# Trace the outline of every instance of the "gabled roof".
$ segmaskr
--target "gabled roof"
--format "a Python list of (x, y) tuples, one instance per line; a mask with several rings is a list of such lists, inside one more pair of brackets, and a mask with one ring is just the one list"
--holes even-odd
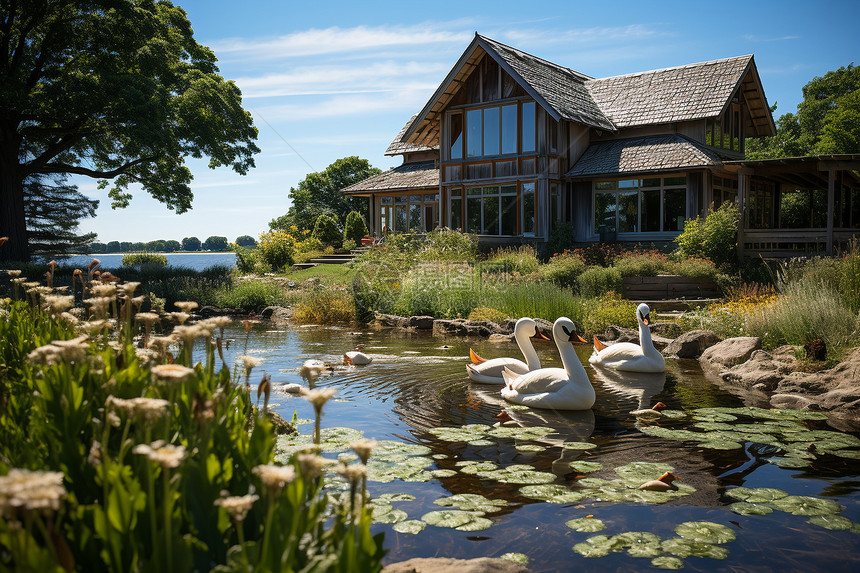
[(439, 182), (439, 170), (434, 160), (406, 163), (373, 176), (340, 190), (342, 194), (367, 194), (380, 191), (415, 190), (429, 188), (438, 192)]
[(412, 152), (439, 150), (438, 137), (437, 132), (435, 145), (418, 145), (404, 141), (404, 136), (407, 131), (417, 116), (417, 114), (412, 116), (400, 131), (385, 151), (384, 155), (391, 156)]
[(632, 138), (620, 139), (594, 143), (590, 145), (580, 158), (565, 175), (570, 178), (588, 178), (600, 176), (612, 176), (642, 174), (661, 171), (686, 169), (721, 165), (723, 159), (716, 151), (679, 134), (667, 134)]

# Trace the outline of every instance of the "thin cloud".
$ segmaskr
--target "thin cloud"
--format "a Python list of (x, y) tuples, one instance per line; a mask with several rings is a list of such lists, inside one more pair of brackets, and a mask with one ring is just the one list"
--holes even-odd
[(405, 110), (411, 113), (420, 108), (432, 94), (432, 90), (402, 90), (387, 92), (382, 92), (371, 96), (364, 94), (350, 94), (331, 97), (302, 104), (288, 104), (263, 107), (259, 109), (259, 113), (269, 121), (296, 121), (365, 114), (383, 111)]
[(749, 34), (742, 36), (746, 41), (753, 42), (769, 42), (786, 41), (800, 39), (802, 36), (794, 35), (790, 35), (775, 37), (771, 37), (767, 38)]

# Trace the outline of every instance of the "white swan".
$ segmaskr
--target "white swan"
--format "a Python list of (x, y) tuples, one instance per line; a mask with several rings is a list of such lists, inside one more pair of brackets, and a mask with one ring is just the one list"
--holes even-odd
[(541, 368), (540, 360), (531, 343), (531, 338), (550, 340), (540, 332), (534, 320), (525, 316), (516, 322), (514, 329), (514, 337), (518, 346), (526, 359), (526, 363), (514, 358), (503, 357), (487, 360), (483, 359), (470, 349), (471, 364), (466, 364), (467, 373), (471, 380), (481, 383), (504, 385), (504, 380), (501, 375), (506, 367), (518, 374), (522, 374)]
[(596, 397), (594, 389), (571, 343), (573, 341), (586, 342), (577, 335), (575, 325), (569, 318), (559, 317), (553, 325), (553, 337), (559, 350), (564, 368), (544, 368), (526, 373), (518, 376), (509, 370), (504, 371), (505, 387), (501, 389), (501, 395), (508, 401), (536, 408), (549, 408), (561, 410), (588, 410), (593, 406)]
[(372, 361), (372, 357), (362, 352), (365, 345), (363, 344), (359, 344), (354, 351), (349, 351), (343, 354), (343, 360), (345, 364), (354, 365), (369, 365)]
[(653, 373), (665, 372), (665, 360), (661, 353), (654, 347), (649, 327), (650, 321), (650, 308), (644, 302), (637, 307), (636, 315), (639, 328), (640, 344), (626, 343), (618, 343), (607, 346), (594, 337), (594, 351), (588, 361), (592, 364), (604, 366), (623, 371)]

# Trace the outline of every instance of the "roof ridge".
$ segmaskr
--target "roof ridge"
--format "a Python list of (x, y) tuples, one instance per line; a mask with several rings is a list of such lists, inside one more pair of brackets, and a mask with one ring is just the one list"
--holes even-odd
[(587, 83), (598, 82), (605, 80), (630, 77), (641, 76), (654, 73), (659, 72), (700, 67), (713, 64), (735, 60), (750, 59), (754, 57), (753, 53), (744, 55), (737, 56), (681, 65), (629, 73), (599, 78), (591, 78)]
[(583, 73), (550, 61), (493, 39), (476, 33), (476, 36), (493, 44), (496, 44), (512, 51), (516, 53), (521, 54), (538, 61), (576, 76), (578, 76), (583, 82), (597, 79)]

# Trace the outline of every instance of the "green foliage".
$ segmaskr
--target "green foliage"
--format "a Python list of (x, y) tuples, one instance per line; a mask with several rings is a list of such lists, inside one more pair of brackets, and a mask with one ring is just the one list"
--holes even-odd
[(219, 252), (224, 252), (229, 250), (228, 242), (226, 237), (220, 236), (209, 236), (204, 242), (202, 246), (204, 250)]
[(563, 252), (571, 247), (575, 241), (575, 228), (571, 223), (564, 221), (555, 221), (548, 240), (545, 246), (544, 257), (548, 257)]
[(278, 271), (287, 268), (293, 264), (296, 247), (295, 239), (288, 233), (283, 231), (272, 231), (260, 235), (259, 239), (258, 248), (262, 253), (263, 260), (274, 270)]
[(685, 222), (684, 231), (674, 240), (678, 245), (679, 256), (690, 257), (694, 256), (706, 258), (718, 265), (737, 265), (737, 232), (740, 219), (740, 213), (736, 206), (730, 203), (724, 203), (717, 211), (712, 211), (703, 219), (698, 216)]
[(860, 241), (854, 239), (851, 244), (848, 254), (843, 259), (842, 269), (839, 285), (839, 290), (852, 313), (856, 314), (860, 313)]
[(382, 171), (377, 168), (372, 167), (367, 160), (354, 156), (337, 159), (323, 171), (308, 174), (295, 188), (291, 188), (288, 195), (292, 205), (286, 214), (273, 220), (270, 224), (271, 229), (285, 230), (294, 225), (300, 231), (313, 229), (317, 218), (324, 213), (333, 214), (339, 225), (344, 222), (349, 211), (366, 211), (367, 198), (345, 196), (339, 191)]
[(124, 255), (122, 259), (122, 265), (125, 267), (167, 267), (167, 259), (164, 255), (153, 253), (134, 253), (130, 254)]
[(264, 259), (262, 250), (257, 248), (249, 248), (243, 247), (237, 244), (231, 244), (230, 248), (236, 255), (236, 266), (240, 273), (263, 273), (270, 270)]
[(472, 310), (468, 316), (468, 319), (474, 321), (487, 321), (499, 324), (506, 320), (508, 317), (505, 313), (495, 309), (481, 306), (483, 307), (478, 307)]
[[(0, 377), (5, 415), (0, 416), (0, 475), (17, 468), (61, 471), (63, 494), (57, 509), (28, 507), (26, 502), (12, 509), (3, 498), (4, 511), (14, 511), (23, 527), (13, 527), (15, 520), (0, 519), (0, 548), (4, 565), (15, 570), (50, 571), (77, 568), (106, 572), (191, 570), (316, 571), (380, 571), (383, 554), (381, 535), (370, 536), (371, 511), (363, 505), (364, 492), (358, 488), (338, 496), (332, 495), (324, 477), (305, 474), (295, 458), (286, 459), (295, 479), (265, 481), (260, 466), (273, 466), (275, 437), (270, 421), (255, 408), (244, 381), (217, 360), (221, 339), (206, 343), (204, 358), (176, 379), (164, 379), (157, 370), (166, 360), (164, 354), (147, 363), (138, 357), (127, 333), (120, 336), (116, 351), (106, 343), (117, 334), (107, 331), (95, 342), (80, 342), (87, 359), (72, 359), (43, 347), (51, 341), (74, 337), (72, 328), (21, 302), (1, 305), (7, 319), (0, 321)], [(224, 496), (240, 497), (249, 494), (246, 513), (232, 515), (223, 504)], [(177, 364), (192, 365), (191, 339), (176, 358)], [(148, 399), (148, 410), (126, 399)]]
[(356, 310), (354, 301), (349, 291), (340, 289), (322, 288), (314, 288), (304, 294), (296, 305), (293, 319), (300, 323), (309, 324), (326, 324), (351, 323), (356, 321)]
[(534, 246), (530, 245), (521, 245), (517, 247), (509, 247), (501, 248), (491, 254), (488, 260), (479, 265), (481, 272), (489, 274), (514, 273), (518, 273), (522, 275), (527, 275), (538, 271), (539, 263)]
[(78, 227), (80, 219), (94, 217), (98, 203), (79, 192), (77, 186), (68, 184), (65, 176), (50, 177), (35, 175), (24, 180), (24, 204), (29, 252), (33, 255), (49, 258), (57, 258), (86, 251), (96, 237), (95, 233), (81, 234)]
[(611, 292), (618, 293), (622, 293), (622, 275), (617, 269), (594, 266), (586, 269), (578, 278), (579, 290), (580, 294), (585, 297), (599, 297)]
[(257, 241), (251, 236), (247, 235), (243, 235), (236, 238), (235, 242), (238, 246), (246, 248), (252, 248), (256, 247)]
[[(181, 243), (183, 251), (187, 251), (192, 252), (199, 251), (201, 247), (201, 241), (196, 237), (187, 237), (182, 239)], [(110, 250), (111, 243), (108, 243), (108, 247)]]
[(348, 240), (352, 240), (354, 245), (360, 244), (362, 238), (368, 234), (368, 229), (365, 221), (362, 215), (356, 211), (350, 211), (346, 218), (344, 226), (344, 243)]
[(613, 325), (629, 328), (635, 328), (638, 324), (636, 317), (636, 303), (624, 299), (618, 294), (610, 293), (585, 301), (585, 317), (583, 327), (588, 334), (602, 334), (608, 326)]
[(636, 252), (624, 253), (614, 260), (612, 266), (620, 272), (622, 277), (639, 276), (655, 276), (662, 273), (668, 274), (674, 272), (674, 264), (670, 262), (668, 256), (657, 251), (650, 251), (646, 252)]
[(579, 289), (578, 277), (585, 271), (586, 267), (584, 260), (579, 256), (568, 251), (566, 251), (555, 255), (545, 264), (540, 267), (539, 271), (539, 275), (542, 279), (551, 281), (559, 286), (574, 289)]
[(231, 284), (223, 286), (214, 291), (214, 305), (222, 308), (239, 309), (251, 312), (258, 312), (268, 306), (288, 306), (295, 300), (278, 283), (253, 279), (251, 280), (241, 280)]
[[(427, 233), (423, 242), (419, 243), (413, 239), (414, 246), (416, 251), (421, 250), (417, 254), (418, 259), (423, 262), (445, 262), (449, 263), (466, 262), (471, 262), (475, 260), (478, 254), (477, 239), (476, 235), (446, 228), (441, 228)], [(385, 240), (391, 244), (395, 244), (394, 235)]]
[[(8, 113), (27, 120), (4, 122), (0, 128), (0, 141), (5, 142), (4, 155), (19, 158), (18, 173), (75, 174), (101, 179), (101, 187), (113, 180), (109, 194), (115, 207), (127, 207), (131, 197), (129, 186), (136, 185), (179, 214), (191, 209), (191, 173), (184, 158), (208, 156), (210, 167), (226, 166), (243, 175), (254, 165), (256, 131), (250, 114), (241, 107), (241, 93), (236, 84), (219, 75), (214, 52), (196, 41), (185, 11), (167, 2), (143, 2), (136, 0), (118, 0), (110, 2), (42, 3), (37, 10), (29, 3), (4, 3), (4, 41), (0, 43), (0, 60), (7, 63), (0, 71), (0, 100)], [(9, 255), (17, 260), (27, 258), (23, 237), (23, 213), (11, 233)], [(20, 201), (22, 178), (4, 178), (2, 195)]]
[(493, 288), (489, 289), (483, 296), (480, 303), (497, 309), (513, 318), (528, 316), (534, 318), (540, 318), (552, 322), (560, 316), (566, 316), (575, 322), (582, 324), (583, 310), (582, 300), (569, 289), (559, 287), (551, 283), (543, 282), (534, 283), (522, 280), (512, 280), (489, 283)]
[(340, 247), (343, 240), (343, 236), (338, 227), (337, 219), (328, 213), (324, 213), (318, 216), (313, 230), (312, 237), (317, 240), (322, 244), (326, 246), (335, 246)]

